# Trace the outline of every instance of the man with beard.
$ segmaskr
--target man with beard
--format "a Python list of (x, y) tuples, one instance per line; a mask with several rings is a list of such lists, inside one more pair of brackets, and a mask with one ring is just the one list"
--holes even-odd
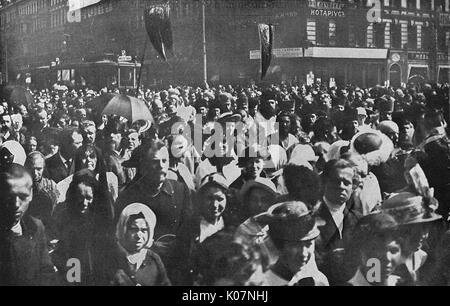
[(169, 153), (163, 142), (156, 140), (148, 143), (144, 144), (140, 151), (141, 155), (139, 161), (140, 171), (140, 178), (132, 182), (119, 196), (116, 203), (116, 216), (119, 216), (122, 210), (128, 205), (134, 203), (142, 203), (154, 211), (158, 221), (155, 228), (154, 238), (156, 242), (154, 244), (168, 271), (169, 279), (175, 284), (183, 284), (183, 280), (187, 271), (185, 272), (187, 256), (186, 241), (179, 239), (180, 235), (184, 231), (192, 215), (191, 199), (189, 189), (183, 184), (167, 178), (167, 174), (169, 166)]
[(269, 135), (275, 132), (276, 111), (277, 107), (277, 101), (273, 99), (266, 100), (262, 100), (260, 104), (259, 109), (255, 115), (254, 120), (259, 129), (263, 129), (263, 135), (267, 137)]
[(275, 145), (279, 145), (285, 149), (288, 152), (297, 144), (299, 143), (298, 139), (294, 135), (290, 134), (291, 126), (292, 125), (291, 118), (291, 113), (288, 111), (283, 111), (277, 116), (276, 121), (278, 124), (278, 130), (274, 133), (269, 135), (267, 141), (268, 139), (268, 145), (274, 144)]
[(9, 140), (16, 140), (14, 139), (13, 139), (12, 130), (12, 125), (11, 116), (7, 114), (5, 114), (1, 117), (0, 124), (0, 129), (3, 140), (4, 141)]
[(33, 197), (32, 184), (32, 179), (24, 167), (18, 164), (13, 163), (2, 166), (0, 172), (0, 209), (0, 249), (0, 285), (48, 285), (52, 282), (55, 272), (53, 265), (48, 252), (44, 226), (41, 221), (30, 216), (27, 212), (28, 208)]

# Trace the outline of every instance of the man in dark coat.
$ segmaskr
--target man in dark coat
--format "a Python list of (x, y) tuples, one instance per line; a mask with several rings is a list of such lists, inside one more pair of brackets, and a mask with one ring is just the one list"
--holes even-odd
[(27, 210), (33, 196), (32, 189), (32, 179), (23, 166), (14, 163), (12, 164), (4, 165), (0, 171), (0, 219), (0, 269), (0, 285), (48, 285), (55, 284), (56, 274), (47, 247), (47, 241), (44, 227), (41, 221), (32, 217), (27, 214)]
[(348, 161), (342, 160), (332, 160), (327, 163), (322, 174), (323, 191), (324, 193), (322, 201), (319, 205), (316, 213), (319, 218), (325, 221), (325, 225), (319, 227), (320, 231), (320, 236), (317, 245), (318, 260), (319, 268), (327, 277), (331, 285), (341, 283), (347, 281), (343, 268), (344, 264), (343, 259), (344, 251), (344, 247), (351, 239), (353, 230), (357, 222), (361, 216), (358, 212), (348, 209), (346, 204), (350, 199), (354, 189), (354, 182), (356, 171)]
[(425, 154), (418, 154), (418, 160), (425, 173), (431, 187), (434, 187), (435, 197), (439, 202), (439, 206), (437, 213), (443, 216), (446, 221), (450, 211), (450, 141), (445, 131), (444, 121), (442, 113), (438, 111), (430, 111), (425, 114), (424, 122), (426, 133), (426, 137), (419, 147)]
[(46, 160), (46, 172), (45, 176), (50, 179), (58, 183), (64, 179), (69, 176), (75, 152), (82, 145), (83, 137), (77, 130), (72, 128), (68, 128), (62, 132), (60, 140), (60, 151)]

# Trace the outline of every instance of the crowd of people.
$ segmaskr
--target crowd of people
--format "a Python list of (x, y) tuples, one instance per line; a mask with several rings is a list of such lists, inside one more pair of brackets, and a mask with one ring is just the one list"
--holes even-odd
[(450, 141), (447, 136), (449, 116), (449, 84), (416, 86), (360, 88), (350, 85), (341, 88), (282, 83), (274, 85), (192, 87), (172, 86), (165, 90), (142, 89), (137, 96), (149, 109), (154, 119), (134, 121), (120, 115), (102, 115), (102, 111), (113, 95), (134, 95), (117, 89), (70, 89), (58, 87), (32, 91), (33, 101), (3, 98), (0, 110), (0, 285), (85, 285), (164, 286), (168, 285), (235, 286), (359, 286), (450, 285), (450, 234), (447, 230), (450, 207)]

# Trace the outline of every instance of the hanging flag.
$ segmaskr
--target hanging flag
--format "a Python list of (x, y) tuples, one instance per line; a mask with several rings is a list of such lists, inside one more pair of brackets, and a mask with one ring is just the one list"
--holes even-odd
[(264, 78), (269, 67), (272, 57), (273, 35), (273, 25), (269, 24), (258, 24), (259, 35), (261, 47), (261, 79)]
[(162, 58), (166, 61), (167, 59), (166, 54), (166, 50), (171, 50), (173, 46), (172, 33), (171, 25), (169, 15), (170, 8), (168, 3), (161, 5), (153, 6), (145, 11), (144, 15), (146, 30), (150, 40), (155, 49)]
[(79, 10), (83, 8), (97, 3), (101, 1), (102, 0), (69, 0), (68, 3), (69, 7), (69, 11), (74, 11)]

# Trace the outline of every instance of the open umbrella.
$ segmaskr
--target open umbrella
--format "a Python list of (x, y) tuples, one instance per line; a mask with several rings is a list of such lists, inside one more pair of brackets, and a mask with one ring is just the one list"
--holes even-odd
[(9, 99), (14, 105), (23, 104), (26, 106), (33, 104), (34, 100), (33, 96), (30, 91), (29, 92), (26, 88), (19, 86), (16, 87), (12, 89)]
[(127, 121), (134, 122), (140, 120), (147, 120), (153, 122), (154, 121), (149, 109), (145, 103), (145, 102), (137, 98), (121, 94), (115, 96), (111, 99), (103, 110), (102, 115), (119, 115), (129, 120)]
[(87, 108), (91, 108), (94, 112), (100, 114), (104, 109), (110, 100), (118, 94), (107, 93), (103, 93), (99, 96), (95, 97), (88, 101), (87, 100), (86, 106)]

